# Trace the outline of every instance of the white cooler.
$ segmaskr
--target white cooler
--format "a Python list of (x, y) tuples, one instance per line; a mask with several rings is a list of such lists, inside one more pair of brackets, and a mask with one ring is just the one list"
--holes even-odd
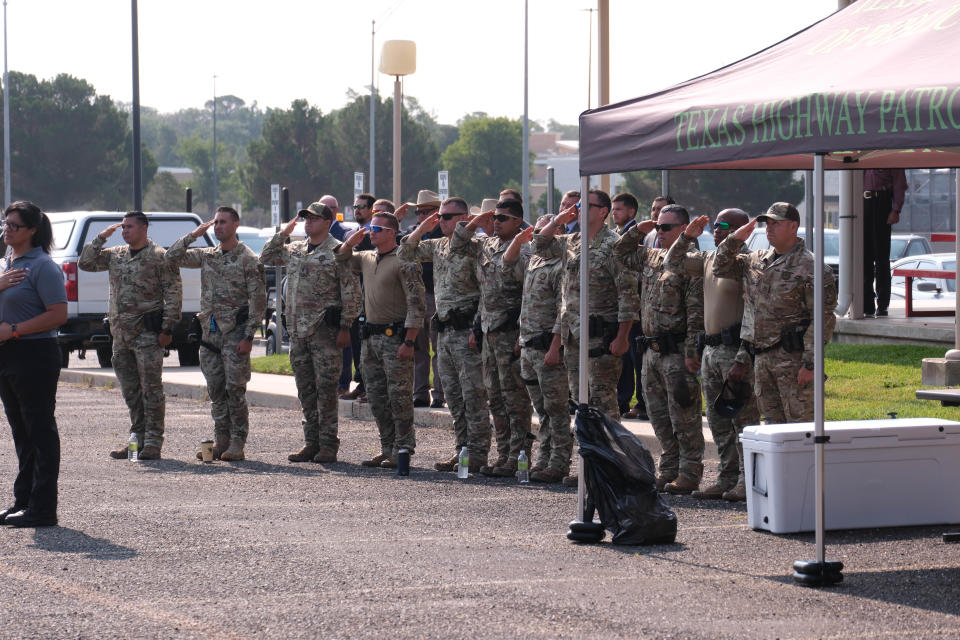
[[(960, 523), (960, 422), (925, 418), (825, 422), (825, 431), (831, 440), (825, 445), (825, 529), (840, 529)], [(815, 528), (815, 475), (813, 423), (748, 426), (742, 434), (749, 525), (753, 528), (779, 533), (811, 531)]]

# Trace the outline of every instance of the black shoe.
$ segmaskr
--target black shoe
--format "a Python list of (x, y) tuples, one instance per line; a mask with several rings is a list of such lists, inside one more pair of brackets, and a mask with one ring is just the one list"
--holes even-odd
[(428, 407), (431, 403), (427, 400), (418, 398), (413, 400), (413, 407), (418, 408)]
[(431, 409), (432, 408), (442, 408), (446, 405), (445, 404), (444, 400), (436, 399), (434, 399), (430, 404)]
[(5, 524), (6, 517), (10, 515), (17, 513), (26, 509), (27, 508), (23, 506), (15, 505), (1, 512), (0, 513), (0, 524)]
[(875, 317), (879, 318), (882, 317), (887, 317), (888, 315), (888, 310), (886, 309), (878, 309), (876, 312)]
[(32, 513), (28, 510), (24, 510), (5, 516), (4, 524), (18, 528), (33, 527), (57, 526), (57, 520), (56, 515), (41, 515)]

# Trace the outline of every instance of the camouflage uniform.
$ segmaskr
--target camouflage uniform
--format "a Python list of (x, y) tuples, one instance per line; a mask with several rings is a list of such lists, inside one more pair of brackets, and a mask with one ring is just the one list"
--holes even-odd
[[(516, 351), (519, 333), (518, 323), (522, 301), (523, 277), (504, 277), (501, 267), (503, 255), (510, 243), (495, 236), (475, 238), (466, 229), (466, 222), (459, 222), (456, 227), (451, 242), (451, 251), (476, 255), (479, 285), (481, 291), (480, 322), (484, 337), (483, 349), (490, 354), (491, 360), (488, 375), (488, 362), (484, 360), (484, 376), (491, 379), (488, 392), (493, 412), (493, 397), (498, 390), (501, 395), (508, 428), (507, 434), (496, 432), (499, 462), (505, 462), (507, 466), (515, 466), (520, 450), (534, 439), (530, 432), (532, 412), (531, 402), (521, 374), (521, 363)], [(529, 246), (524, 246), (521, 251), (525, 263), (530, 254)]]
[[(745, 382), (750, 388), (750, 396), (734, 419), (720, 416), (714, 408), (714, 401), (721, 392), (727, 374), (734, 363), (740, 344), (738, 325), (742, 324), (743, 308), (742, 280), (718, 277), (712, 272), (717, 252), (690, 252), (691, 243), (682, 233), (667, 253), (667, 269), (704, 278), (705, 332), (712, 343), (720, 340), (720, 344), (705, 344), (702, 356), (701, 373), (703, 391), (706, 398), (707, 419), (720, 458), (718, 484), (729, 489), (742, 480), (743, 468), (742, 446), (739, 441), (739, 436), (745, 426), (759, 424), (759, 414), (753, 389), (754, 379), (751, 361)], [(723, 330), (733, 330), (735, 335), (730, 335), (724, 345)], [(744, 248), (740, 248), (742, 253), (750, 253)]]
[(399, 246), (398, 257), (403, 262), (433, 262), (437, 316), (437, 320), (444, 325), (438, 336), (438, 363), (446, 401), (454, 421), (456, 452), (467, 445), (472, 465), (486, 463), (490, 446), (490, 426), (486, 390), (483, 382), (481, 354), (469, 347), (470, 328), (477, 313), (480, 291), (476, 276), (476, 258), (474, 254), (452, 251), (450, 239), (445, 237), (414, 242), (408, 235)]
[[(642, 385), (649, 418), (663, 450), (659, 464), (661, 478), (672, 479), (682, 475), (697, 485), (702, 478), (704, 445), (702, 430), (700, 387), (695, 375), (686, 370), (685, 358), (698, 359), (695, 336), (703, 329), (703, 279), (682, 273), (667, 271), (665, 267), (666, 250), (649, 248), (640, 244), (641, 238), (636, 225), (622, 236), (615, 249), (618, 262), (625, 268), (638, 274), (642, 284), (641, 323), (644, 339)], [(677, 348), (670, 353), (670, 342)]]
[[(396, 354), (405, 337), (407, 328), (423, 328), (425, 310), (425, 289), (419, 264), (399, 263), (395, 251), (383, 255), (374, 250), (350, 254), (337, 254), (338, 260), (348, 263), (355, 273), (362, 273), (364, 280), (364, 315), (369, 333), (362, 341), (361, 367), (370, 406), (375, 418), (380, 438), (382, 456), (396, 456), (401, 448), (406, 448), (412, 456), (415, 449), (413, 394), (414, 359), (402, 360)], [(378, 308), (373, 297), (377, 289), (386, 286), (404, 292), (404, 303), (391, 305), (387, 308)], [(366, 330), (361, 329), (361, 337)]]
[[(590, 272), (588, 276), (590, 317), (598, 328), (591, 332), (588, 347), (590, 352), (589, 393), (589, 404), (596, 407), (615, 420), (620, 417), (616, 390), (622, 367), (622, 358), (609, 353), (609, 343), (616, 334), (618, 323), (636, 321), (636, 280), (615, 265), (613, 248), (619, 237), (614, 231), (604, 226), (591, 242), (589, 253)], [(539, 234), (534, 235), (536, 254), (545, 259), (560, 257), (564, 271), (561, 325), (561, 334), (565, 350), (564, 357), (568, 375), (569, 389), (574, 400), (579, 401), (579, 335), (581, 322), (579, 315), (580, 291), (581, 233), (558, 235), (549, 239)]]
[(539, 256), (521, 255), (515, 262), (504, 260), (501, 267), (504, 278), (523, 278), (523, 295), (520, 319), (521, 372), (534, 406), (540, 418), (538, 466), (558, 470), (565, 476), (569, 469), (573, 442), (568, 409), (568, 384), (566, 367), (562, 360), (558, 365), (548, 366), (543, 361), (554, 335), (561, 335), (561, 323), (564, 267), (560, 257), (546, 260)]
[[(740, 253), (744, 242), (731, 235), (718, 248), (713, 271), (719, 277), (742, 278), (744, 287), (744, 310), (741, 337), (754, 350), (755, 392), (761, 413), (768, 424), (813, 421), (813, 385), (798, 386), (797, 375), (802, 366), (814, 366), (814, 332), (810, 326), (803, 334), (803, 351), (786, 352), (781, 341), (783, 331), (811, 322), (814, 306), (814, 255), (805, 248), (803, 239), (798, 238), (795, 246), (786, 254), (778, 257), (773, 248), (746, 254)], [(834, 313), (837, 303), (836, 285), (831, 269), (824, 268), (824, 343), (829, 342), (836, 324)], [(749, 347), (744, 343), (736, 357), (737, 362), (750, 362)]]
[(302, 409), (304, 438), (307, 446), (318, 446), (335, 452), (339, 449), (337, 384), (342, 362), (341, 350), (336, 344), (338, 331), (349, 329), (360, 313), (361, 295), (359, 280), (355, 274), (336, 260), (336, 252), (341, 243), (330, 235), (319, 245), (311, 247), (308, 239), (285, 244), (288, 236), (279, 231), (262, 249), (259, 261), (266, 265), (285, 265), (287, 276), (285, 307), (286, 326), (291, 338), (290, 360)]
[(127, 245), (103, 249), (105, 239), (98, 236), (83, 248), (78, 263), (79, 268), (86, 271), (109, 271), (110, 293), (109, 311), (110, 329), (113, 339), (112, 363), (131, 417), (131, 432), (136, 433), (143, 446), (163, 447), (165, 400), (162, 383), (162, 365), (166, 349), (157, 343), (158, 333), (145, 327), (145, 315), (162, 312), (162, 331), (171, 333), (180, 318), (182, 295), (180, 271), (165, 262), (163, 249), (148, 239), (146, 246), (134, 254)]
[(189, 245), (196, 239), (189, 233), (170, 246), (165, 257), (168, 262), (176, 266), (201, 269), (201, 308), (198, 318), (202, 331), (200, 354), (200, 366), (206, 380), (215, 435), (219, 439), (235, 439), (245, 444), (249, 430), (248, 409), (245, 395), (250, 376), (250, 354), (237, 354), (237, 345), (247, 337), (252, 337), (258, 329), (266, 307), (264, 266), (259, 263), (256, 254), (241, 242), (230, 251), (224, 251), (220, 246), (188, 249)]

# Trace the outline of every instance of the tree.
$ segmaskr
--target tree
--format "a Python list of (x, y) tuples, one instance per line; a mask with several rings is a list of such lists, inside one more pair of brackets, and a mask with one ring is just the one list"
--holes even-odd
[[(13, 199), (34, 199), (47, 210), (93, 209), (130, 209), (133, 204), (132, 137), (125, 115), (109, 97), (97, 95), (93, 85), (64, 73), (51, 80), (39, 80), (33, 75), (10, 72), (11, 181)], [(156, 171), (156, 161), (145, 147), (141, 152), (144, 188), (148, 187)]]
[(163, 171), (157, 174), (144, 198), (144, 208), (151, 211), (184, 211), (186, 200), (185, 189), (170, 172)]
[[(547, 201), (548, 192), (546, 189), (541, 195), (537, 201), (535, 211), (542, 211), (550, 213), (547, 206), (548, 202)], [(563, 197), (562, 192), (554, 187), (554, 207), (558, 208)]]
[[(803, 197), (803, 184), (788, 171), (723, 171), (717, 170), (687, 171), (670, 172), (670, 196), (685, 207), (691, 215), (708, 215), (712, 218), (722, 209), (734, 207), (739, 208), (754, 216), (766, 210), (775, 201), (797, 202)], [(628, 191), (637, 197), (640, 202), (642, 214), (649, 215), (649, 205), (654, 197), (661, 192), (660, 171), (641, 171), (625, 174), (624, 191)]]
[(194, 209), (200, 211), (205, 207), (212, 211), (221, 204), (243, 201), (245, 194), (236, 171), (236, 160), (224, 144), (217, 143), (217, 203), (212, 202), (213, 192), (213, 139), (205, 139), (195, 135), (180, 141), (177, 152), (183, 159), (185, 164), (193, 170), (194, 176), (189, 185), (193, 190), (194, 202)]
[(494, 197), (509, 184), (518, 184), (522, 173), (522, 124), (520, 120), (514, 120), (503, 117), (493, 118), (480, 114), (472, 114), (460, 120), (460, 138), (448, 147), (441, 157), (441, 166), (450, 172), (451, 194), (461, 196), (469, 202), (479, 203), (483, 198)]

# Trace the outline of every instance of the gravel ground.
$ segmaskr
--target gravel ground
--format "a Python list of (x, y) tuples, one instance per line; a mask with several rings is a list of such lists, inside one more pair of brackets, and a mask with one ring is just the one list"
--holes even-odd
[[(118, 391), (61, 385), (58, 410), (63, 445), (60, 528), (0, 530), (0, 638), (679, 638), (960, 638), (960, 546), (941, 543), (942, 526), (828, 533), (828, 558), (845, 562), (845, 582), (828, 590), (795, 586), (790, 577), (792, 560), (813, 557), (812, 535), (777, 536), (748, 529), (745, 506), (670, 497), (681, 527), (675, 544), (648, 547), (576, 546), (563, 536), (575, 506), (575, 490), (472, 477), (465, 481), (432, 471), (432, 463), (452, 450), (449, 431), (421, 428), (410, 478), (358, 466), (378, 449), (373, 423), (341, 421), (341, 462), (324, 465), (287, 463), (286, 455), (301, 445), (298, 413), (253, 408), (247, 462), (203, 465), (193, 458), (197, 443), (211, 432), (207, 404), (188, 400), (168, 399), (165, 460), (137, 463), (109, 460), (106, 452), (125, 440), (126, 414)], [(17, 461), (5, 428), (0, 436), (0, 475), (8, 492)]]

